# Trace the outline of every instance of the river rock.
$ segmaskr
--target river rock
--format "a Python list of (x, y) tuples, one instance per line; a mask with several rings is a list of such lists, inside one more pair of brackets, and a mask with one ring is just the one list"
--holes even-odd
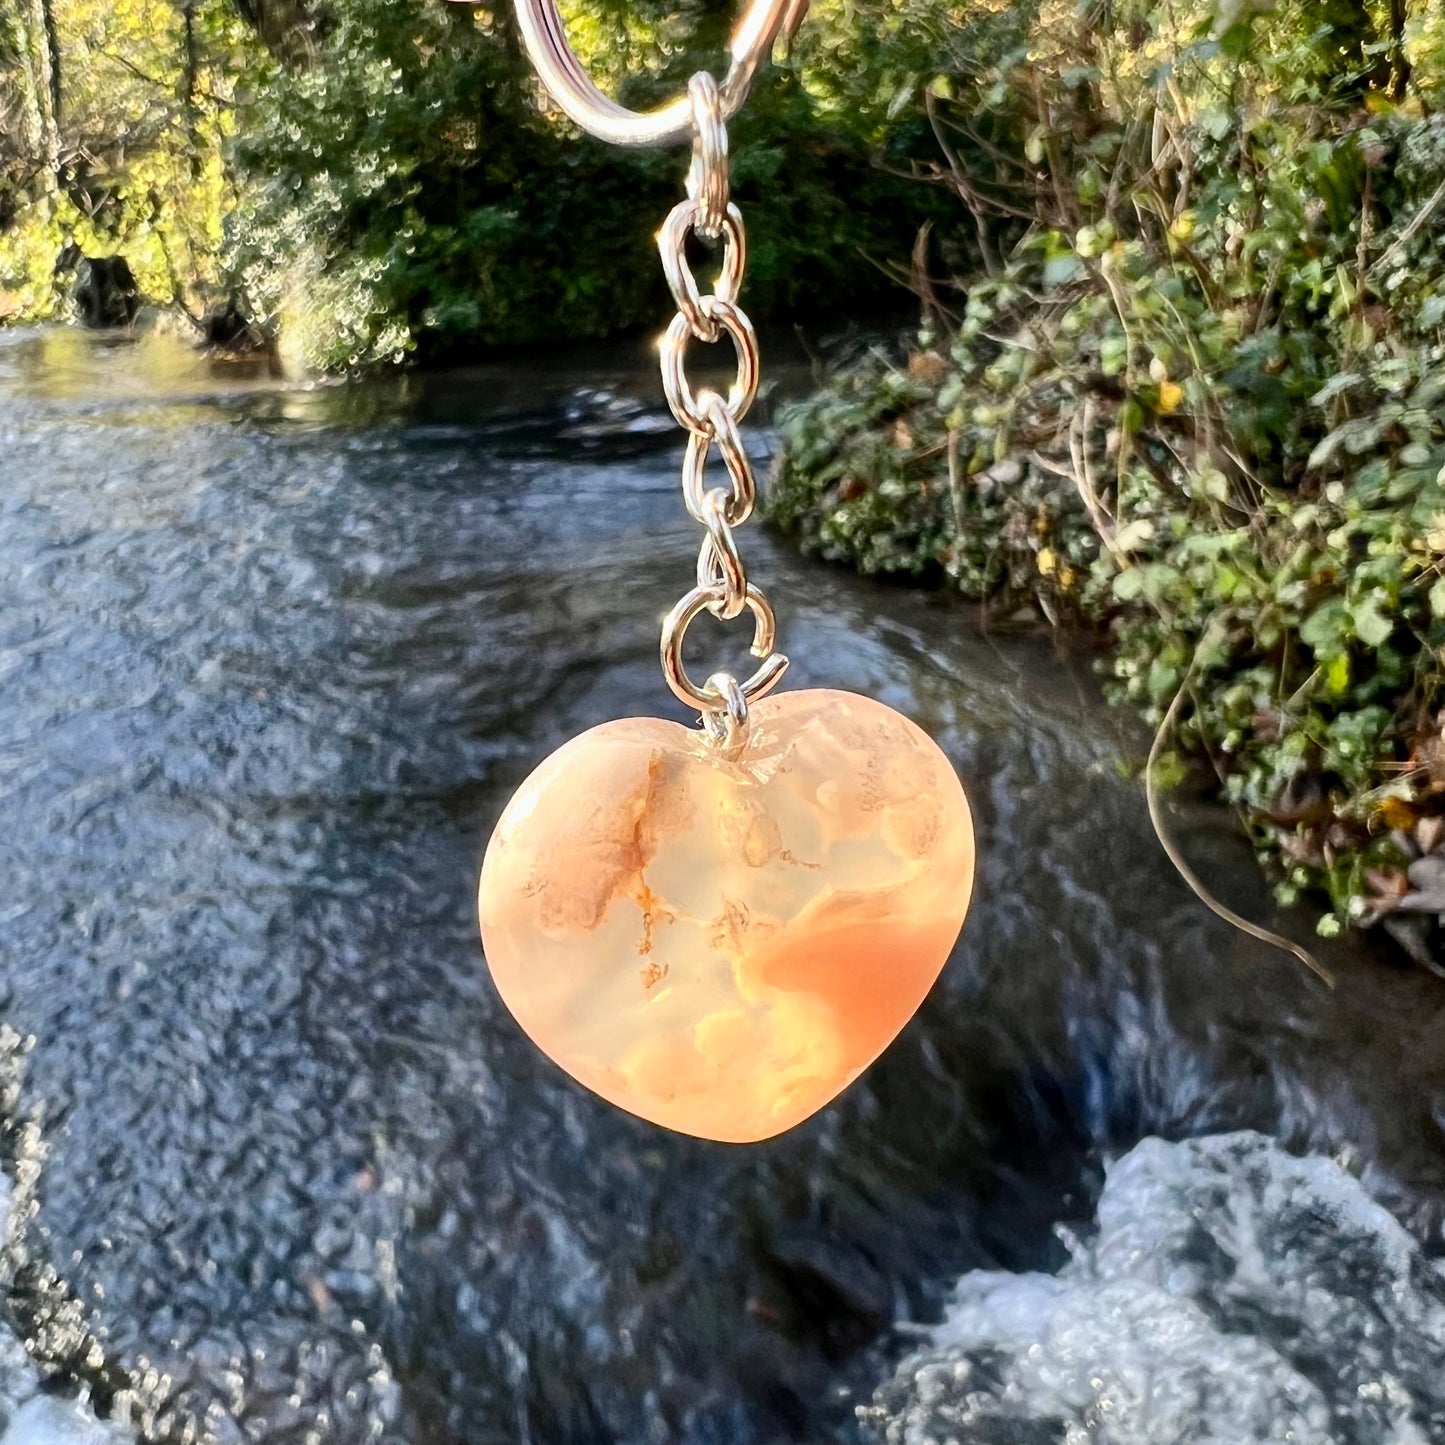
[(117, 1425), (100, 1421), (81, 1401), (42, 1395), (34, 1395), (16, 1409), (0, 1437), (0, 1445), (127, 1445), (133, 1438)]

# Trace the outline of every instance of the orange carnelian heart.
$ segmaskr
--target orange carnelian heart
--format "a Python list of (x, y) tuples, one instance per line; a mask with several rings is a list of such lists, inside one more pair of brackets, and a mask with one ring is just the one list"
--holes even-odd
[(880, 1054), (922, 1003), (956, 940), (970, 900), (974, 866), (973, 822), (961, 784), (938, 745), (910, 721), (877, 701), (839, 691), (803, 691), (754, 705), (750, 738), (738, 761), (726, 762), (701, 733), (655, 718), (609, 722), (568, 742), (538, 767), (506, 807), (486, 853), (479, 894), (483, 942), (498, 991), (532, 1041), (575, 1078), (622, 1109), (683, 1133), (730, 1142), (760, 1141), (794, 1126), (830, 1101)]

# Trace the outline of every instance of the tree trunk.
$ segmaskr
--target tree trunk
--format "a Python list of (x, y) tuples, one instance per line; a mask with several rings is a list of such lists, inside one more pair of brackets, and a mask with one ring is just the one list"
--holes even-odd
[(39, 0), (47, 51), (49, 58), (49, 89), (53, 122), (56, 132), (60, 131), (62, 124), (62, 81), (60, 45), (52, 0)]
[(1405, 41), (1409, 7), (1408, 0), (1390, 0), (1390, 28), (1391, 46), (1389, 59), (1391, 73), (1390, 96), (1397, 103), (1403, 102), (1408, 95), (1413, 73), (1413, 69)]
[(195, 25), (195, 0), (183, 0), (182, 9), (184, 41), (184, 51), (181, 80), (182, 99), (185, 110), (190, 158), (190, 167), (193, 179), (199, 179), (203, 166), (204, 141), (201, 132), (201, 116), (198, 94), (198, 81), (200, 64), (199, 49)]
[(61, 101), (61, 69), (58, 37), (51, 0), (26, 0), (23, 23), (25, 48), (25, 70), (29, 140), (33, 158), (48, 176), (50, 187), (58, 183), (61, 161), (60, 117)]
[(253, 29), (264, 45), (276, 56), (289, 64), (303, 65), (309, 53), (312, 35), (316, 27), (307, 0), (230, 0), (235, 12)]

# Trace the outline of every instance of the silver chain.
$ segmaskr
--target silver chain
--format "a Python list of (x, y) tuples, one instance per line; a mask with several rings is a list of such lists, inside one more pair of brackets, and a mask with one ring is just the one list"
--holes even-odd
[[(729, 759), (737, 756), (747, 741), (749, 704), (766, 695), (780, 681), (789, 659), (774, 651), (775, 616), (764, 594), (750, 583), (732, 530), (749, 519), (757, 499), (756, 481), (738, 426), (757, 394), (760, 355), (753, 326), (737, 302), (747, 261), (742, 216), (730, 198), (730, 167), (725, 117), (717, 81), (704, 72), (688, 84), (695, 135), (686, 199), (673, 209), (657, 236), (664, 272), (679, 310), (660, 344), (664, 390), (675, 418), (689, 432), (682, 474), (684, 500), (690, 515), (706, 529), (697, 560), (696, 585), (674, 608), (663, 624), (661, 652), (664, 675), (677, 698), (700, 711), (707, 733)], [(684, 669), (682, 648), (688, 626), (705, 610), (721, 620), (737, 619), (746, 609), (754, 615), (752, 655), (763, 661), (744, 683), (727, 672), (714, 673), (700, 689)], [(693, 392), (684, 366), (690, 342), (719, 343), (725, 335), (732, 340), (737, 359), (737, 376), (726, 397), (708, 388)], [(687, 238), (693, 234), (722, 247), (720, 269), (711, 292), (703, 295), (686, 255)], [(731, 485), (707, 488), (705, 474), (709, 454), (715, 447)]]

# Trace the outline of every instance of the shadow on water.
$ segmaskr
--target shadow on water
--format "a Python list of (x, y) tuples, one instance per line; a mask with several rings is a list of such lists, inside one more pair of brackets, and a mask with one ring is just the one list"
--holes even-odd
[[(0, 335), (0, 850), (3, 1019), (34, 1040), (16, 1110), (38, 1122), (46, 1153), (24, 1246), (56, 1272), (18, 1304), (29, 1327), (78, 1300), (144, 1436), (351, 1442), (839, 1442), (859, 1439), (852, 1409), (887, 1372), (891, 1322), (937, 1318), (948, 1286), (966, 1268), (1051, 1269), (1066, 1260), (1055, 1224), (1090, 1219), (1106, 1159), (1142, 1138), (1257, 1127), (1295, 1149), (1337, 1153), (1434, 1249), (1445, 1199), (1445, 988), (1358, 947), (1327, 955), (1338, 989), (1218, 924), (1176, 881), (1118, 764), (1144, 747), (1098, 704), (1093, 683), (1034, 643), (981, 640), (947, 604), (815, 568), (756, 531), (747, 555), (778, 606), (796, 685), (844, 686), (884, 698), (937, 736), (968, 782), (981, 834), (980, 896), (945, 980), (897, 1044), (842, 1101), (784, 1140), (743, 1150), (661, 1134), (584, 1095), (530, 1048), (495, 999), (478, 956), (472, 896), (483, 840), (512, 787), (562, 739), (605, 718), (651, 710), (682, 719), (655, 670), (656, 625), (689, 578), (697, 541), (676, 496), (677, 446), (644, 357), (600, 353), (366, 386), (307, 387), (213, 369), (169, 342), (120, 344), (54, 331)], [(1269, 915), (1252, 863), (1222, 817), (1190, 814), (1189, 850), (1247, 913)]]

